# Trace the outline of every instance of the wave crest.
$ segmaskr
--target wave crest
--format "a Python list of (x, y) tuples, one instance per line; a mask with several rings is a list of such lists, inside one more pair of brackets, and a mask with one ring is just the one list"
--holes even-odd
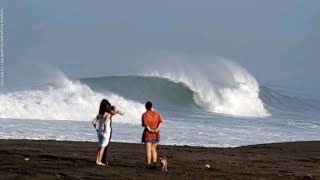
[[(192, 66), (188, 65), (167, 67), (160, 70), (156, 70), (143, 74), (146, 76), (161, 77), (177, 83), (183, 83), (194, 92), (193, 99), (197, 105), (206, 110), (217, 113), (239, 116), (258, 117), (263, 117), (270, 116), (270, 113), (265, 109), (263, 104), (259, 97), (259, 88), (258, 84), (252, 75), (243, 68), (237, 64), (228, 60), (222, 59), (214, 62), (201, 64), (201, 63)], [(175, 63), (181, 65), (184, 63)]]

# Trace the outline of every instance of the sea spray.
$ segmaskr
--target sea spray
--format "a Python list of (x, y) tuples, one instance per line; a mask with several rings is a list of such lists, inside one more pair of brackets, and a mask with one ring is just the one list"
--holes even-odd
[(140, 117), (144, 110), (144, 105), (140, 103), (124, 99), (121, 95), (106, 91), (102, 93), (93, 92), (90, 87), (77, 81), (72, 81), (64, 77), (59, 77), (59, 82), (41, 89), (33, 90), (27, 90), (5, 93), (0, 94), (0, 118), (34, 119), (51, 120), (81, 120), (88, 121), (94, 118), (98, 111), (100, 101), (105, 98), (122, 110), (126, 110), (125, 116), (116, 116), (114, 120), (124, 123), (136, 124), (140, 123)]
[(239, 116), (258, 117), (265, 117), (271, 114), (265, 109), (263, 104), (259, 97), (259, 85), (251, 74), (239, 65), (229, 60), (223, 59), (214, 59), (211, 61), (202, 61), (192, 64), (188, 64), (184, 63), (183, 58), (181, 59), (175, 57), (172, 63), (167, 64), (163, 67), (159, 67), (149, 72), (145, 72), (144, 75), (148, 76), (166, 78), (171, 81), (178, 83), (183, 83), (191, 89), (194, 93), (193, 99), (197, 105), (206, 110), (217, 113)]

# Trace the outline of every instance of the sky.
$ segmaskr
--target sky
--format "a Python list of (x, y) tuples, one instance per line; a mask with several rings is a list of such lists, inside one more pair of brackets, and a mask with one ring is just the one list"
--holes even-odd
[(250, 0), (216, 0), (138, 1), (97, 1), (72, 0), (66, 1), (45, 1), (41, 0), (11, 1), (0, 0), (0, 6), (4, 8), (5, 32), (5, 69), (6, 87), (12, 87), (37, 81), (41, 77), (47, 66), (58, 68), (71, 78), (136, 74), (141, 64), (158, 63), (153, 61), (161, 61), (161, 57), (151, 58), (158, 54), (181, 54), (192, 57), (192, 61), (197, 61), (203, 57), (223, 57), (238, 63), (250, 72), (261, 85), (276, 85), (293, 88), (320, 88), (320, 75), (319, 71), (320, 63), (320, 0), (270, 0), (266, 1)]

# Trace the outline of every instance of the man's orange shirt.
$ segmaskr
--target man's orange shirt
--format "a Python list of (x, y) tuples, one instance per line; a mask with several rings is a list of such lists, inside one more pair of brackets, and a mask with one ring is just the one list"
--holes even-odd
[[(145, 112), (142, 116), (142, 126), (147, 127), (145, 126), (149, 126), (152, 129), (157, 129), (159, 124), (162, 123), (162, 118), (160, 114), (154, 111), (148, 110), (150, 111)], [(160, 140), (159, 139), (159, 133), (152, 133), (145, 129), (143, 134), (142, 141), (143, 142), (148, 141), (154, 139)]]

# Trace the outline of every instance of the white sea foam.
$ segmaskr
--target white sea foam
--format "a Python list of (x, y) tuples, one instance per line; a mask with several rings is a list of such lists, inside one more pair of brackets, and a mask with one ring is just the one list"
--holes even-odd
[[(295, 141), (304, 141), (319, 140), (320, 130), (319, 122), (301, 125), (298, 120), (285, 119), (267, 118), (265, 119), (259, 118), (252, 121), (247, 118), (221, 116), (218, 118), (211, 117), (210, 121), (205, 122), (198, 118), (191, 117), (195, 121), (185, 121), (186, 117), (176, 119), (164, 116), (165, 121), (161, 130), (161, 139), (160, 144), (175, 145), (205, 146), (212, 147), (234, 147), (246, 145), (268, 143)], [(22, 119), (0, 119), (0, 139), (26, 139), (49, 140), (91, 141), (96, 142), (97, 140), (96, 132), (89, 122), (81, 121), (42, 121)], [(143, 131), (143, 126), (124, 123), (115, 123), (111, 126), (113, 127), (112, 141), (120, 142), (137, 143), (141, 143), (141, 135)]]
[(59, 77), (59, 79), (55, 85), (49, 86), (40, 90), (26, 90), (1, 94), (0, 95), (0, 118), (32, 119), (53, 120), (81, 120), (88, 121), (94, 118), (98, 111), (100, 101), (105, 98), (109, 100), (114, 105), (125, 112), (125, 116), (115, 116), (114, 119), (119, 122), (134, 124), (140, 123), (140, 117), (144, 110), (144, 105), (133, 101), (124, 99), (122, 96), (110, 92), (98, 93), (92, 91), (88, 86), (76, 81), (72, 81), (64, 77)]

